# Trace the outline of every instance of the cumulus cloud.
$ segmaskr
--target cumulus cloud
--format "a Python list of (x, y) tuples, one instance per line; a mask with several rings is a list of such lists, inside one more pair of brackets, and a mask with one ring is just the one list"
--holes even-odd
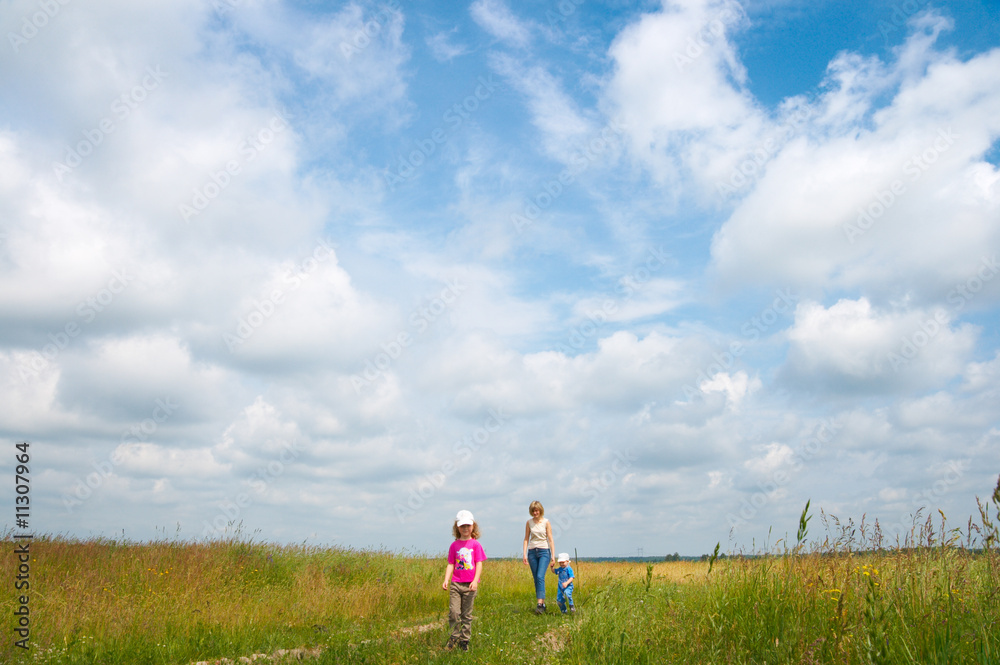
[(809, 300), (796, 307), (794, 324), (786, 334), (790, 343), (788, 363), (784, 369), (789, 380), (799, 385), (842, 391), (917, 390), (938, 384), (960, 374), (976, 342), (977, 332), (973, 326), (963, 324), (953, 328), (947, 313), (940, 311), (913, 310), (900, 312), (880, 311), (864, 298), (856, 300), (843, 299), (828, 308)]
[[(693, 553), (725, 538), (727, 513), (741, 516), (740, 536), (795, 520), (807, 495), (824, 508), (898, 515), (920, 502), (955, 502), (984, 484), (996, 443), (997, 356), (989, 329), (1000, 290), (997, 245), (997, 50), (975, 53), (940, 48), (941, 35), (960, 26), (931, 11), (915, 17), (900, 48), (864, 56), (844, 50), (829, 65), (824, 83), (767, 107), (754, 97), (737, 38), (754, 27), (739, 5), (715, 0), (672, 0), (651, 11), (625, 10), (588, 33), (585, 3), (565, 17), (584, 26), (569, 50), (532, 39), (559, 37), (497, 0), (477, 0), (457, 26), (448, 9), (349, 3), (331, 10), (251, 0), (220, 12), (207, 3), (67, 5), (0, 66), (6, 125), (0, 129), (0, 423), (7, 439), (30, 439), (49, 459), (34, 496), (56, 523), (85, 535), (183, 522), (185, 536), (212, 535), (240, 521), (274, 539), (435, 550), (454, 510), (475, 503), (498, 554), (517, 552), (526, 503), (540, 497), (560, 524), (560, 541), (599, 551), (608, 521), (648, 547)], [(385, 187), (384, 164), (398, 163), (402, 145), (416, 160), (414, 178), (395, 190)], [(491, 96), (455, 125), (441, 109), (484, 84)], [(15, 22), (38, 4), (17, 0), (3, 14)], [(488, 49), (470, 49), (469, 27), (494, 38)]]
[(732, 375), (722, 372), (715, 374), (708, 380), (701, 383), (698, 387), (705, 393), (719, 392), (725, 394), (728, 407), (734, 409), (738, 408), (745, 396), (761, 388), (762, 384), (759, 378), (749, 378), (746, 372), (740, 371)]
[[(914, 21), (914, 33), (890, 63), (843, 53), (828, 69), (828, 91), (814, 103), (802, 134), (777, 151), (712, 241), (713, 266), (723, 280), (801, 285), (814, 292), (821, 283), (849, 290), (865, 288), (881, 299), (904, 288), (919, 302), (942, 302), (955, 283), (968, 280), (983, 258), (982, 248), (997, 246), (995, 195), (978, 184), (990, 179), (994, 168), (982, 159), (1000, 134), (1000, 97), (997, 93), (998, 49), (962, 61), (935, 46), (939, 33), (949, 28), (949, 21), (933, 14), (923, 14)], [(888, 106), (875, 106), (883, 94), (894, 95)], [(994, 287), (988, 297), (994, 302), (998, 294)]]
[(661, 12), (647, 14), (621, 31), (609, 50), (616, 68), (604, 91), (608, 112), (625, 126), (631, 152), (661, 182), (677, 183), (693, 175), (695, 184), (708, 188), (706, 177), (712, 172), (714, 162), (742, 155), (758, 141), (767, 121), (745, 88), (746, 72), (731, 41), (733, 34), (746, 26), (746, 16), (738, 4), (726, 1), (707, 2), (667, 2)]

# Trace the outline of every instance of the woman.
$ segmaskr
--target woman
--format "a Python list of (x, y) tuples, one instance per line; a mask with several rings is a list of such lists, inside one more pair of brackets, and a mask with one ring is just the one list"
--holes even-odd
[(553, 558), (555, 549), (550, 521), (544, 517), (544, 509), (541, 503), (534, 500), (529, 506), (529, 512), (532, 517), (526, 522), (525, 535), (523, 545), (523, 562), (530, 567), (534, 581), (537, 602), (535, 612), (539, 614), (546, 612), (545, 599), (545, 578), (548, 565)]

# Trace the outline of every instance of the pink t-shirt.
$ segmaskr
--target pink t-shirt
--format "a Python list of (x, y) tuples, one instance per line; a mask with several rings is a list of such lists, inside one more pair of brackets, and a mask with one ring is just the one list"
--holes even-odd
[(453, 582), (468, 583), (474, 581), (476, 564), (487, 559), (481, 544), (475, 539), (455, 540), (451, 545), (448, 552), (448, 563), (454, 565), (454, 571), (452, 577)]

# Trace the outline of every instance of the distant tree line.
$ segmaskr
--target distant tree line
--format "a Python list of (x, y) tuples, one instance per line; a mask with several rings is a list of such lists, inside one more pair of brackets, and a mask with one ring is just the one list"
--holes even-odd
[[(699, 561), (703, 562), (708, 561), (712, 558), (712, 554), (704, 554), (699, 557)], [(720, 552), (717, 557), (717, 560), (726, 558), (728, 556), (724, 552)]]

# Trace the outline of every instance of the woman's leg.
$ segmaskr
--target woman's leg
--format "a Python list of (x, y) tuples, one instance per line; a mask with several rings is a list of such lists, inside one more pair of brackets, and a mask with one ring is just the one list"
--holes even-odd
[(551, 557), (551, 553), (546, 549), (538, 549), (537, 564), (537, 571), (535, 574), (535, 580), (536, 598), (540, 603), (544, 603), (546, 594), (545, 583), (545, 579)]
[[(528, 560), (535, 588), (537, 602), (540, 604), (544, 601), (545, 594), (544, 579), (546, 568), (546, 564), (541, 561), (542, 552), (547, 559), (550, 553), (546, 550), (536, 549), (528, 550)], [(541, 584), (538, 580), (541, 579)]]

